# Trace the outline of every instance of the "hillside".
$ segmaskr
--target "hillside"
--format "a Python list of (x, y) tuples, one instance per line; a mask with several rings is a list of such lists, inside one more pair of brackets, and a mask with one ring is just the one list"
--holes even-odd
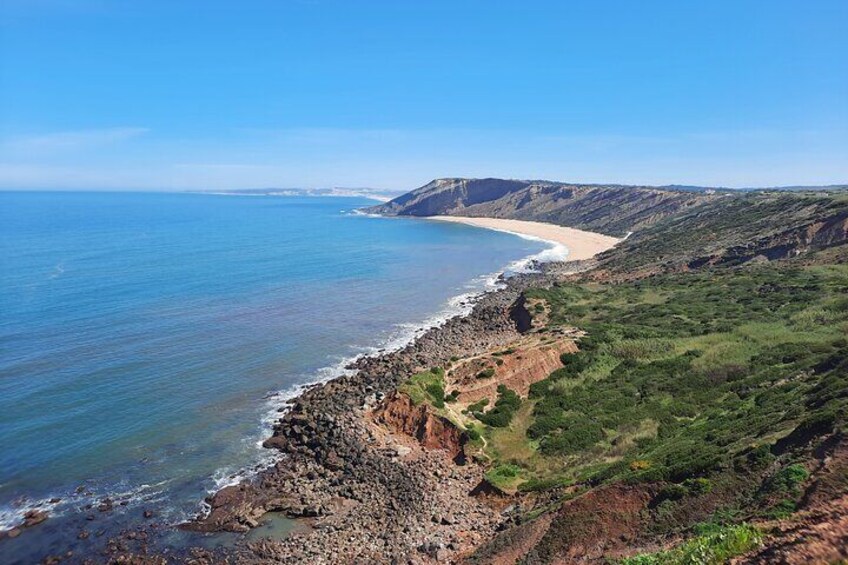
[(844, 243), (848, 238), (848, 194), (839, 192), (828, 194), (813, 192), (764, 192), (760, 193), (743, 193), (707, 202), (634, 233), (631, 237), (600, 257), (600, 266), (592, 276), (634, 278), (654, 273), (691, 270), (706, 266), (728, 266), (790, 258)]
[(698, 191), (639, 186), (569, 184), (543, 181), (488, 179), (463, 179), (453, 178), (435, 180), (385, 204), (366, 209), (369, 213), (416, 216), (447, 215), (502, 218), (547, 222), (621, 237), (632, 231), (652, 225), (662, 219), (703, 203), (724, 197), (708, 190)]
[[(501, 531), (465, 557), (469, 563), (619, 563), (627, 565), (743, 562), (835, 562), (848, 556), (848, 340), (848, 197), (844, 193), (761, 191), (699, 198), (658, 219), (643, 213), (627, 214), (597, 206), (596, 226), (623, 225), (624, 218), (643, 218), (642, 227), (588, 270), (524, 292), (520, 302), (529, 315), (523, 339), (484, 355), (457, 359), (425, 377), (435, 395), (412, 395), (414, 403), (428, 404), (432, 413), (465, 432), (463, 459), (479, 463), (485, 470), (485, 499), (510, 509)], [(653, 199), (652, 189), (592, 188), (583, 198), (617, 198), (618, 190)], [(429, 199), (419, 195), (397, 210), (419, 211)], [(514, 195), (530, 189), (526, 186), (496, 199), (505, 214)], [(460, 215), (484, 206), (466, 202), (448, 209)], [(561, 208), (570, 213), (585, 206), (574, 202)]]
[[(512, 526), (476, 551), (471, 562), (488, 563), (519, 558), (525, 563), (608, 562), (628, 557), (627, 564), (721, 563), (734, 554), (770, 555), (789, 563), (824, 562), (844, 556), (848, 510), (848, 450), (845, 415), (848, 411), (848, 325), (848, 270), (833, 260), (839, 249), (811, 254), (805, 264), (796, 259), (732, 267), (702, 267), (696, 271), (658, 275), (642, 280), (602, 284), (582, 277), (525, 294), (542, 336), (572, 326), (588, 333), (578, 340), (579, 352), (562, 355), (562, 365), (517, 398), (507, 388), (488, 400), (496, 408), (512, 394), (510, 409), (496, 419), (477, 405), (469, 408), (475, 434), (485, 439), (476, 458), (487, 461), (489, 482), (510, 495), (519, 508)], [(810, 534), (792, 544), (781, 532), (796, 532), (805, 527)]]

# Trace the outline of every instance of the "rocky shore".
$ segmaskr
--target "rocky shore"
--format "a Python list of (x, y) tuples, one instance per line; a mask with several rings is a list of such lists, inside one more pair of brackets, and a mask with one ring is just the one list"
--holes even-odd
[(309, 519), (310, 526), (283, 539), (241, 544), (234, 552), (239, 562), (262, 562), (271, 559), (286, 562), (445, 562), (466, 553), (510, 522), (510, 501), (469, 495), (482, 489), (483, 468), (473, 463), (458, 465), (449, 455), (452, 449), (424, 449), (413, 437), (385, 434), (367, 415), (380, 407), (404, 380), (417, 371), (432, 366), (445, 366), (451, 358), (466, 357), (511, 343), (529, 328), (530, 317), (524, 306), (522, 291), (530, 286), (545, 286), (564, 272), (581, 270), (586, 264), (572, 263), (547, 266), (542, 272), (505, 279), (501, 289), (482, 295), (468, 316), (452, 318), (439, 327), (431, 329), (400, 350), (358, 360), (349, 367), (357, 372), (308, 389), (284, 411), (265, 447), (281, 451), (281, 460), (249, 482), (224, 488), (209, 499), (210, 512), (183, 527), (199, 531), (246, 531), (258, 525), (267, 512), (281, 512), (288, 516)]

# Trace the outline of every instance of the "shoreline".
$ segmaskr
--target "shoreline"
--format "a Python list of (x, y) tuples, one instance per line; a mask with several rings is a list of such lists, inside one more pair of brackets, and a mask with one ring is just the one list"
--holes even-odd
[(423, 219), (455, 223), (509, 233), (522, 237), (541, 240), (566, 247), (569, 253), (563, 261), (573, 261), (588, 260), (599, 254), (612, 248), (622, 240), (611, 236), (548, 223), (521, 220), (480, 217), (436, 215), (423, 217)]
[[(501, 348), (523, 337), (522, 321), (528, 317), (522, 294), (527, 288), (551, 285), (564, 274), (581, 271), (592, 265), (591, 257), (615, 245), (617, 238), (539, 223), (546, 232), (528, 228), (528, 222), (483, 224), (472, 218), (477, 226), (546, 241), (563, 248), (566, 242), (578, 249), (565, 260), (536, 262), (537, 270), (507, 274), (509, 265), (497, 276), (498, 285), (470, 298), (470, 309), (423, 330), (399, 348), (361, 356), (345, 367), (348, 372), (330, 380), (304, 386), (300, 395), (287, 401), (263, 446), (277, 451), (278, 462), (246, 482), (225, 487), (207, 499), (209, 512), (180, 527), (201, 532), (231, 531), (246, 532), (261, 524), (271, 512), (294, 520), (305, 519), (313, 528), (293, 533), (283, 538), (240, 543), (234, 553), (245, 563), (258, 563), (270, 558), (281, 560), (335, 560), (362, 559), (378, 562), (427, 558), (438, 560), (468, 552), (509, 524), (512, 517), (469, 494), (484, 484), (484, 467), (474, 462), (458, 465), (440, 450), (421, 449), (413, 438), (392, 437), (387, 444), (382, 432), (374, 427), (373, 416), (409, 376), (432, 366), (448, 366), (453, 360)], [(449, 221), (465, 223), (467, 219), (451, 217)]]
[[(541, 273), (533, 266), (579, 260), (565, 257), (568, 249), (562, 254), (557, 250), (565, 246), (559, 241), (543, 238), (527, 232), (527, 228), (522, 226), (522, 231), (469, 224), (537, 241), (544, 241), (555, 246), (507, 263), (496, 271), (479, 275), (470, 280), (468, 291), (447, 298), (442, 307), (397, 335), (390, 335), (385, 341), (366, 347), (362, 353), (342, 358), (336, 363), (317, 369), (314, 380), (293, 385), (286, 389), (273, 392), (266, 397), (266, 410), (261, 422), (262, 434), (257, 443), (263, 453), (259, 462), (238, 469), (220, 473), (221, 468), (211, 477), (216, 486), (206, 492), (207, 496), (213, 496), (223, 489), (255, 480), (258, 475), (272, 467), (283, 457), (281, 453), (263, 446), (281, 418), (298, 399), (310, 389), (324, 385), (332, 381), (355, 375), (357, 364), (372, 358), (381, 358), (414, 346), (415, 342), (430, 332), (438, 329), (452, 319), (461, 319), (471, 315), (475, 306), (486, 296), (503, 290), (508, 286), (507, 279), (521, 275), (537, 275)], [(444, 219), (461, 223), (466, 219), (477, 220), (481, 218), (447, 217), (434, 216), (422, 219)], [(201, 511), (209, 513), (210, 508), (207, 501), (200, 501)], [(557, 226), (535, 222), (518, 222), (522, 224), (538, 224), (545, 227)], [(277, 194), (246, 194), (250, 196), (288, 196)], [(214, 195), (243, 195), (236, 193), (209, 192)], [(573, 230), (590, 236), (595, 234)]]
[[(451, 358), (506, 345), (520, 336), (511, 312), (524, 289), (551, 281), (547, 272), (562, 270), (563, 259), (542, 261), (537, 253), (520, 260), (537, 270), (511, 271), (509, 262), (494, 273), (480, 275), (484, 287), (450, 298), (443, 309), (425, 319), (399, 343), (379, 345), (372, 350), (326, 369), (336, 374), (316, 375), (316, 379), (268, 397), (269, 411), (263, 422), (273, 422), (270, 433), (260, 440), (267, 454), (267, 461), (215, 478), (216, 488), (201, 504), (201, 514), (184, 523), (165, 526), (201, 532), (248, 532), (275, 513), (309, 525), (331, 521), (339, 513), (338, 500), (347, 500), (360, 507), (343, 511), (348, 524), (304, 529), (264, 544), (273, 546), (275, 555), (287, 558), (326, 558), (322, 548), (329, 538), (341, 553), (356, 554), (358, 544), (346, 542), (350, 536), (364, 543), (377, 534), (385, 520), (415, 522), (416, 526), (405, 525), (402, 531), (383, 535), (385, 542), (368, 556), (382, 562), (388, 554), (400, 559), (420, 555), (418, 539), (426, 533), (431, 511), (455, 504), (452, 515), (464, 512), (459, 507), (475, 505), (475, 523), (459, 520), (450, 526), (455, 529), (460, 523), (476, 532), (477, 541), (490, 537), (503, 522), (477, 501), (463, 500), (459, 497), (475, 487), (483, 475), (477, 465), (455, 469), (453, 464), (445, 464), (441, 451), (422, 455), (422, 461), (403, 462), (404, 471), (391, 470), (399, 457), (371, 452), (365, 414), (393, 392), (411, 374), (423, 367), (448, 363)], [(123, 532), (118, 537), (134, 555), (157, 555), (156, 528), (166, 525), (156, 520), (139, 526), (146, 542), (140, 544)], [(256, 542), (244, 537), (224, 552), (229, 556), (235, 552), (249, 562), (263, 562), (256, 554)], [(416, 475), (432, 473), (453, 477), (458, 485), (431, 493), (440, 483), (423, 485)], [(476, 225), (562, 246), (558, 241), (515, 229)], [(451, 495), (457, 500), (434, 502), (433, 496)], [(177, 554), (190, 554), (193, 543), (175, 550)], [(469, 540), (457, 545), (465, 549), (477, 544)], [(570, 271), (578, 259), (569, 254)]]

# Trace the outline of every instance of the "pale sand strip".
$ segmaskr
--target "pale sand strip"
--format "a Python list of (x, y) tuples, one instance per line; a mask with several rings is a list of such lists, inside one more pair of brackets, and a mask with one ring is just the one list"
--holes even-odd
[(563, 245), (569, 250), (567, 261), (571, 261), (588, 259), (611, 248), (621, 240), (617, 238), (601, 234), (540, 222), (478, 217), (448, 216), (430, 216), (426, 219), (453, 222), (529, 236)]

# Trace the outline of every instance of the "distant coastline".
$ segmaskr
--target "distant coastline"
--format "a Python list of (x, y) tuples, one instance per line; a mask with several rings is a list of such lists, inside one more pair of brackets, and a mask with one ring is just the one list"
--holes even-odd
[(193, 193), (234, 196), (267, 196), (290, 197), (347, 197), (364, 198), (381, 202), (387, 202), (398, 196), (399, 191), (386, 191), (378, 189), (360, 188), (349, 188), (335, 187), (337, 188), (318, 189), (280, 188), (247, 189), (216, 191), (189, 191)]

